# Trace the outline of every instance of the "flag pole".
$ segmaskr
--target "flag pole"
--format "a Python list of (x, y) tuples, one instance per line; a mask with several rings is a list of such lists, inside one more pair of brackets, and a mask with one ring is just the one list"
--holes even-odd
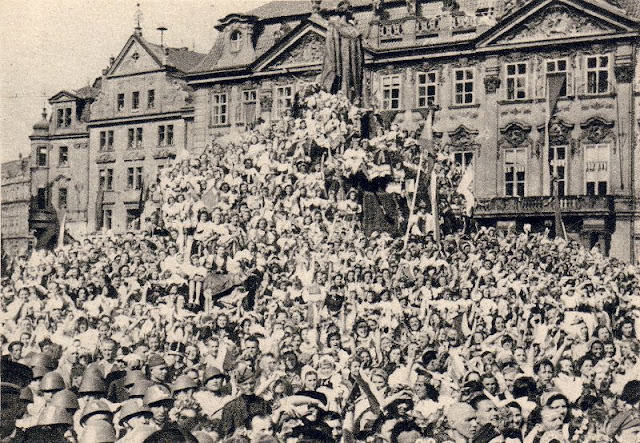
[[(414, 213), (422, 170), (424, 158), (425, 147), (421, 145), (418, 169), (414, 186), (414, 192), (412, 198), (405, 236), (403, 242), (403, 250), (406, 248), (408, 241), (410, 230), (412, 226), (411, 224)], [(433, 144), (433, 129), (432, 125), (433, 121), (434, 108), (429, 106), (427, 120), (425, 124), (427, 145), (432, 146)]]

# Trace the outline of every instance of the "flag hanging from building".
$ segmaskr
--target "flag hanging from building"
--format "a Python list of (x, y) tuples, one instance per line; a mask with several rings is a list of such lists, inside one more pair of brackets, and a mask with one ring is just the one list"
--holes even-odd
[(567, 74), (563, 72), (564, 73), (553, 73), (547, 75), (548, 101), (548, 107), (549, 111), (548, 116), (548, 120), (551, 120), (557, 109), (557, 103), (561, 93), (562, 89), (566, 86)]
[(474, 165), (472, 161), (470, 164), (468, 164), (462, 177), (457, 188), (457, 192), (465, 197), (465, 216), (471, 216), (472, 210), (475, 205), (475, 198), (473, 193), (474, 179)]
[(438, 183), (436, 170), (434, 167), (431, 172), (430, 181), (430, 192), (429, 190), (431, 205), (431, 212), (433, 217), (434, 229), (434, 238), (437, 243), (441, 242), (440, 241), (440, 228), (438, 200)]
[(65, 211), (61, 220), (59, 228), (57, 246), (59, 248), (63, 246), (64, 244), (65, 227), (66, 223), (67, 212)]
[(104, 195), (104, 191), (101, 186), (97, 194), (95, 209), (96, 230), (100, 230), (103, 225), (103, 209)]

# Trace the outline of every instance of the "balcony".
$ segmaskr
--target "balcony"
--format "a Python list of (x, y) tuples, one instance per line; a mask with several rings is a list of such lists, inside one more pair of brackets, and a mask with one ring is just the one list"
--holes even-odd
[[(554, 215), (554, 204), (553, 197), (545, 196), (534, 196), (532, 197), (498, 197), (490, 199), (479, 199), (474, 212), (475, 218), (487, 218), (536, 217), (548, 217)], [(560, 197), (560, 209), (563, 215), (584, 216), (608, 216), (612, 214), (614, 206), (613, 196), (591, 196), (581, 195), (579, 196), (568, 196)]]

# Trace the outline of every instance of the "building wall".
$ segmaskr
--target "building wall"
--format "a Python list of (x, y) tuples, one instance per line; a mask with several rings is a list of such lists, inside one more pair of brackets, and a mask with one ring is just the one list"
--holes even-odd
[(9, 162), (2, 165), (2, 181), (0, 202), (2, 249), (10, 256), (22, 255), (29, 250), (32, 238), (29, 226), (30, 184), (31, 177), (28, 159), (22, 159), (14, 162)]

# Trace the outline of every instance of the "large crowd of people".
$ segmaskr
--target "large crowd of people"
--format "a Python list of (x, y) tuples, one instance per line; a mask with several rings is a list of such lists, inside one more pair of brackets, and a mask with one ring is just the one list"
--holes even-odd
[[(216, 140), (199, 154), (181, 154), (174, 164), (163, 169), (149, 190), (140, 230), (119, 235), (106, 231), (50, 251), (38, 251), (12, 261), (3, 270), (0, 320), (3, 356), (3, 419), (0, 425), (0, 441), (141, 442), (145, 441), (252, 442), (637, 442), (640, 437), (640, 306), (638, 268), (545, 234), (451, 227), (465, 202), (456, 187), (464, 171), (443, 151), (432, 152), (441, 218), (429, 220), (430, 211), (420, 203), (412, 219), (401, 224), (410, 234), (405, 238), (377, 230), (366, 236), (363, 226), (362, 180), (394, 195), (404, 215), (415, 190), (421, 135), (396, 127), (359, 137), (361, 113), (343, 97), (309, 89), (292, 113), (274, 124), (263, 123), (234, 140)], [(441, 225), (443, 236), (437, 241), (432, 231)]]

